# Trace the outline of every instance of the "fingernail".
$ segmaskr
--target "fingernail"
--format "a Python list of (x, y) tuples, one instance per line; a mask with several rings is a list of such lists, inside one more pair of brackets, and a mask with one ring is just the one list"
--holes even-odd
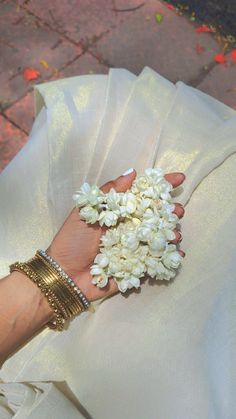
[(122, 176), (126, 176), (132, 173), (134, 170), (135, 169), (131, 168), (129, 169), (122, 174)]

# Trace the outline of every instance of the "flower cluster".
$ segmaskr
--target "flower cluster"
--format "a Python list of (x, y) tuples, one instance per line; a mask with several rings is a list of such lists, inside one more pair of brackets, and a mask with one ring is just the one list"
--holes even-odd
[(73, 199), (80, 210), (80, 218), (91, 224), (99, 222), (100, 226), (105, 226), (109, 227), (101, 239), (100, 253), (95, 258), (90, 272), (93, 276), (92, 283), (101, 288), (106, 286), (110, 276), (115, 280), (120, 291), (124, 293), (127, 289), (140, 287), (140, 278), (147, 274), (153, 278), (168, 280), (174, 277), (183, 258), (177, 250), (176, 245), (168, 243), (175, 238), (174, 230), (180, 218), (173, 213), (174, 207), (171, 195), (173, 187), (164, 177), (162, 169), (158, 168), (145, 170), (145, 174), (137, 176), (129, 190), (123, 193), (111, 189), (106, 195), (96, 186), (91, 186), (87, 183), (83, 184), (80, 190), (73, 195)]

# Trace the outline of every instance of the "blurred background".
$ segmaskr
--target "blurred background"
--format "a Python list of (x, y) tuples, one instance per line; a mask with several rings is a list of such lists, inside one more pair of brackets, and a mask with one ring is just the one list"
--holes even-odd
[(187, 0), (183, 2), (152, 0), (14, 0), (0, 0), (0, 173), (27, 141), (34, 120), (33, 85), (56, 79), (84, 74), (107, 73), (111, 67), (123, 67), (139, 75), (144, 66), (149, 66), (173, 82), (180, 80), (215, 97), (236, 110), (236, 0)]

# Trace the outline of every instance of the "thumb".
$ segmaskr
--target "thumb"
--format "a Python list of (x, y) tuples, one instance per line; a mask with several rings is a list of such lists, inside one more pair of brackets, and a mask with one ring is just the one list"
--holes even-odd
[(124, 192), (131, 187), (132, 183), (135, 178), (137, 174), (135, 170), (136, 169), (129, 169), (122, 175), (115, 179), (108, 182), (103, 185), (100, 189), (105, 193), (109, 192), (110, 189), (113, 188), (118, 192)]

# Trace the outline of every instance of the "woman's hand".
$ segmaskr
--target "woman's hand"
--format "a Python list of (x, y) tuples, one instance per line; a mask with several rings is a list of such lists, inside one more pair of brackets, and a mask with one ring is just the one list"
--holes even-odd
[[(100, 227), (98, 223), (91, 225), (80, 219), (79, 214), (79, 209), (75, 207), (71, 212), (58, 232), (46, 252), (56, 261), (75, 282), (88, 299), (90, 301), (109, 296), (117, 292), (118, 288), (116, 282), (111, 278), (106, 287), (101, 289), (91, 283), (92, 277), (90, 273), (90, 268), (93, 263), (95, 257), (99, 252), (100, 238), (105, 232), (107, 227)], [(124, 192), (131, 187), (132, 183), (136, 176), (136, 170), (125, 176), (121, 176), (114, 180), (108, 182), (101, 187), (102, 191), (106, 194), (112, 187), (118, 192)], [(181, 173), (171, 173), (165, 175), (165, 179), (172, 184), (174, 188), (182, 184), (185, 179), (185, 175)], [(184, 210), (181, 204), (177, 203), (173, 212), (181, 219), (184, 214)], [(176, 239), (170, 242), (176, 244), (181, 240), (181, 234), (175, 229)], [(179, 249), (180, 254), (184, 257), (185, 253)]]

